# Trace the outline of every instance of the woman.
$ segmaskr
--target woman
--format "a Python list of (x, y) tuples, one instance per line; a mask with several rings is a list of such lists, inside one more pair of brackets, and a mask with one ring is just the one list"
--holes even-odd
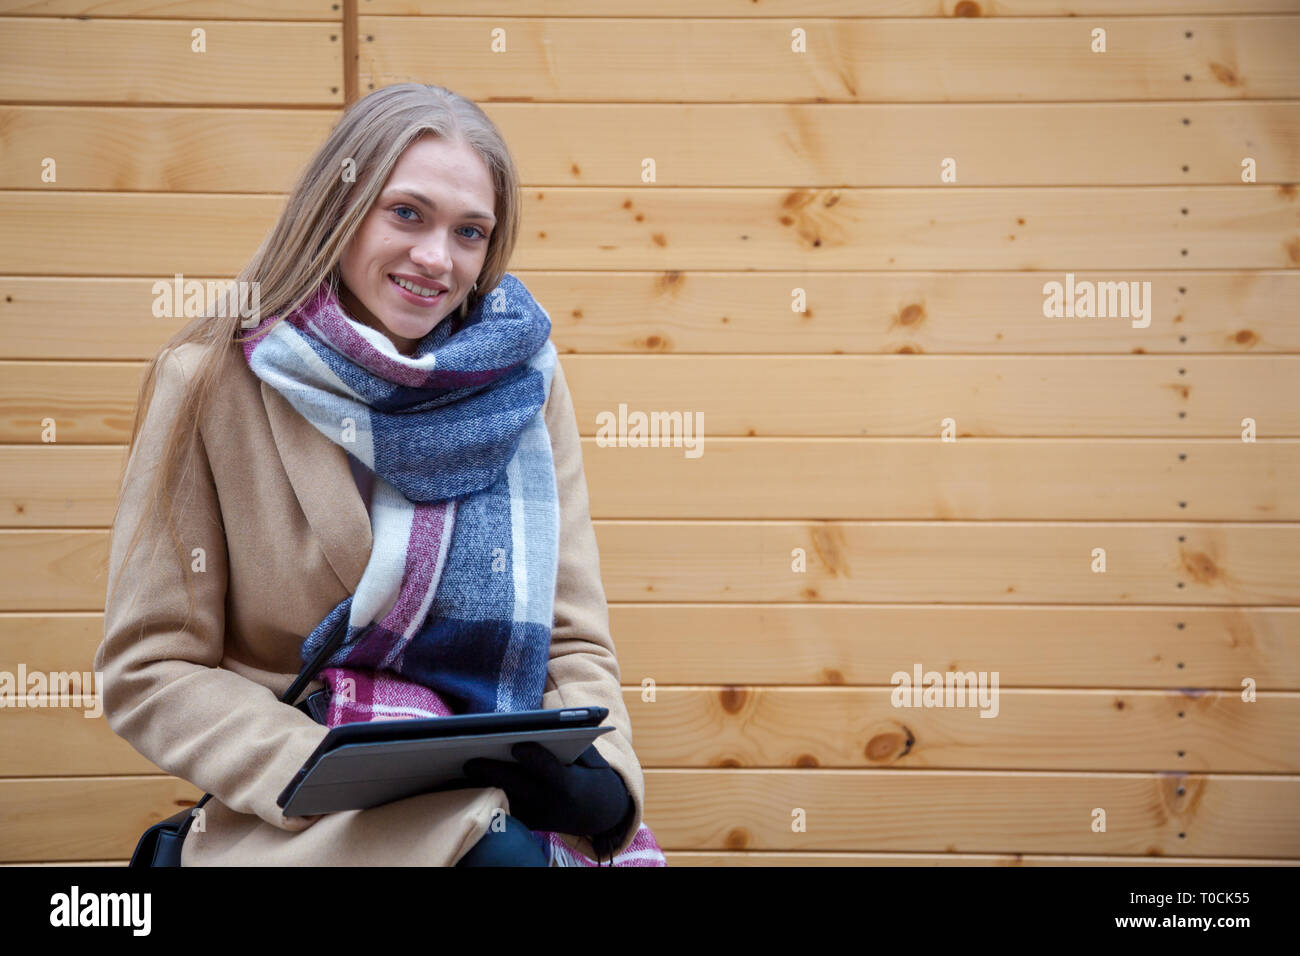
[[(515, 165), (497, 129), (473, 103), (442, 88), (409, 83), (378, 90), (350, 107), (304, 171), (271, 233), (231, 288), (230, 299), (178, 332), (145, 372), (112, 539), (104, 636), (93, 666), (104, 674), (106, 718), (113, 730), (160, 767), (214, 794), (184, 841), (182, 865), (599, 865), (667, 865), (642, 817), (644, 785), (621, 692), (572, 403), (549, 333), (549, 316), (506, 267), (520, 227)], [(275, 799), (333, 725), (354, 721), (586, 705), (608, 707), (607, 731), (572, 765), (562, 766), (540, 746), (516, 748), (517, 762), (470, 761), (464, 769), (472, 787), (424, 794), (365, 810), (286, 819)], [(315, 715), (277, 700), (334, 626), (346, 618), (348, 636), (307, 690), (329, 700)], [(241, 333), (240, 288), (257, 288), (265, 321)]]

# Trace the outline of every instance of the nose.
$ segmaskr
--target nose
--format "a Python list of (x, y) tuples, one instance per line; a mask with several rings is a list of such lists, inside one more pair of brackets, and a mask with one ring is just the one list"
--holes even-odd
[(413, 262), (429, 274), (433, 276), (445, 275), (451, 272), (452, 266), (451, 258), (446, 238), (441, 234), (434, 234), (424, 238), (411, 248), (411, 257)]

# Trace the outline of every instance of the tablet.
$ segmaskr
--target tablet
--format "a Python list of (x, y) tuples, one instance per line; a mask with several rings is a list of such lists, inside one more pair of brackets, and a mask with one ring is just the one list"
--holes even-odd
[(521, 741), (534, 741), (549, 750), (563, 764), (571, 764), (598, 736), (616, 728), (598, 726), (609, 713), (604, 707), (582, 707), (340, 724), (332, 729), (276, 800), (286, 816), (305, 816), (371, 807), (427, 792), (483, 786), (462, 776), (464, 762), (480, 757), (513, 762), (511, 747)]

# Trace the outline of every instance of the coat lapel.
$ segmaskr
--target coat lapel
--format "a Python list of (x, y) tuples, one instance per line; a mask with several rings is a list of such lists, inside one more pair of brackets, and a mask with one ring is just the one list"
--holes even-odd
[(345, 450), (322, 434), (277, 391), (262, 381), (260, 387), (272, 433), (285, 470), (304, 513), (318, 539), (328, 562), (349, 593), (355, 593), (371, 553), (373, 540), (369, 515), (355, 483)]

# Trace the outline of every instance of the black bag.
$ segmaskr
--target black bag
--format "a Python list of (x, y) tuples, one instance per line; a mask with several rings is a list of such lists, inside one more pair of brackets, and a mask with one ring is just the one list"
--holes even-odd
[[(141, 837), (129, 863), (129, 867), (179, 867), (181, 863), (181, 847), (194, 818), (194, 810), (201, 808), (213, 795), (208, 792), (192, 808), (181, 811), (149, 827)], [(348, 629), (346, 616), (280, 699), (285, 704), (295, 700), (346, 635)], [(328, 689), (321, 689), (296, 706), (321, 724), (325, 723)]]

